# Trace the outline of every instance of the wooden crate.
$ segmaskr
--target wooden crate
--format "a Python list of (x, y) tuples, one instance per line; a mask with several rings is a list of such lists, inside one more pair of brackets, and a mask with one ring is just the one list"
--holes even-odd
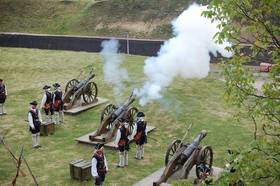
[(77, 179), (75, 180), (83, 181), (92, 179), (91, 172), (91, 163), (90, 161), (86, 161), (82, 159), (78, 159), (80, 160), (75, 160), (69, 163), (70, 171), (70, 175), (72, 179)]
[(40, 135), (43, 136), (53, 135), (55, 132), (55, 125), (52, 121), (51, 123), (47, 123), (41, 124), (40, 131)]

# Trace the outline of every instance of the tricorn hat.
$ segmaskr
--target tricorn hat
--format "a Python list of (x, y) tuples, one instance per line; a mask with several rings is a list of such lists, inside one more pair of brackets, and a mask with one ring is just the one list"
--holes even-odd
[(0, 78), (0, 82), (2, 82), (4, 80)]
[(137, 117), (145, 117), (145, 114), (142, 112), (138, 112), (137, 115)]
[(46, 85), (42, 88), (45, 90), (51, 88), (49, 85)]
[(38, 105), (37, 101), (33, 101), (29, 103), (31, 104), (29, 105), (36, 105), (34, 106)]
[(56, 82), (56, 83), (53, 84), (53, 87), (57, 88), (61, 86), (60, 84)]
[(101, 148), (105, 145), (101, 143), (97, 143), (95, 146), (96, 151), (97, 150), (101, 149)]

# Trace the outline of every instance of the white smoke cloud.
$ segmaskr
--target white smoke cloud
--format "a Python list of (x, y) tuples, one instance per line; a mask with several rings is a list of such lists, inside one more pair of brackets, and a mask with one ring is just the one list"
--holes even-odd
[(211, 22), (211, 20), (200, 15), (208, 8), (205, 6), (201, 6), (193, 3), (189, 8), (179, 15), (179, 17), (172, 22), (173, 30), (175, 36), (164, 43), (161, 47), (157, 57), (151, 57), (145, 60), (144, 72), (148, 80), (144, 84), (142, 88), (137, 90), (137, 94), (140, 98), (139, 102), (142, 106), (154, 100), (162, 98), (162, 90), (170, 85), (173, 81), (175, 77), (180, 77), (185, 79), (196, 78), (203, 78), (208, 75), (210, 68), (210, 58), (209, 51), (214, 55), (216, 55), (218, 51), (222, 56), (227, 57), (232, 56), (232, 53), (225, 50), (225, 47), (231, 46), (227, 41), (222, 44), (217, 44), (213, 37), (220, 30), (217, 28), (218, 22)]
[(122, 97), (124, 91), (123, 91), (125, 87), (123, 82), (127, 79), (128, 79), (128, 74), (127, 70), (121, 67), (123, 60), (122, 56), (118, 53), (119, 44), (118, 40), (112, 39), (111, 40), (103, 41), (101, 44), (102, 48), (101, 53), (100, 53), (103, 58), (104, 64), (103, 69), (105, 82), (113, 87), (114, 94), (117, 102), (121, 102), (120, 98)]

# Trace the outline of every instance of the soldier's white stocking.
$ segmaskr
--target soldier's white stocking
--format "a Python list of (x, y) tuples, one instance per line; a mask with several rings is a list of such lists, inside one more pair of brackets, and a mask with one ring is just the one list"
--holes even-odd
[(59, 124), (59, 113), (58, 112), (54, 112), (54, 121), (53, 119), (54, 123), (55, 124)]
[(140, 145), (137, 145), (136, 156), (137, 159), (141, 159), (141, 149)]
[(52, 116), (48, 115), (46, 117), (46, 123), (52, 122), (51, 121), (51, 117)]
[(125, 153), (121, 152), (119, 154), (119, 165), (120, 167), (124, 167), (124, 154)]
[(64, 113), (65, 112), (61, 111), (59, 113), (59, 122), (64, 123)]
[(3, 104), (0, 104), (0, 114), (3, 114), (4, 112)]
[(32, 134), (32, 146), (35, 147), (37, 143), (36, 142), (36, 134)]
[(49, 122), (54, 122), (55, 123), (56, 122), (56, 118), (55, 114), (52, 114), (51, 117), (51, 121)]
[(40, 132), (38, 133), (36, 133), (36, 146), (39, 146), (40, 144)]
[(127, 166), (128, 166), (128, 151), (124, 151), (124, 165)]
[(140, 154), (140, 155), (141, 160), (144, 156), (144, 145), (141, 145), (140, 148), (141, 149)]

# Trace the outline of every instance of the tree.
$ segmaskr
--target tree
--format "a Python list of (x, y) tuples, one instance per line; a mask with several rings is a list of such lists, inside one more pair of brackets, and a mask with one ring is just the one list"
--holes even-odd
[[(231, 158), (239, 159), (233, 163), (236, 170), (234, 173), (229, 173), (223, 176), (219, 184), (228, 184), (241, 179), (246, 185), (268, 185), (280, 183), (280, 26), (280, 8), (278, 0), (226, 0), (228, 1), (213, 0), (208, 7), (208, 10), (203, 13), (203, 15), (214, 20), (220, 20), (220, 24), (221, 32), (216, 34), (217, 42), (221, 42), (227, 39), (235, 46), (231, 49), (235, 54), (229, 61), (224, 62), (224, 74), (226, 81), (226, 86), (225, 95), (229, 102), (237, 106), (243, 112), (245, 111), (247, 117), (251, 118), (254, 127), (254, 138), (247, 149), (243, 150)], [(254, 86), (255, 78), (252, 72), (245, 66), (243, 66), (249, 62), (257, 63), (262, 62), (267, 62), (274, 63), (272, 70), (269, 74), (269, 81), (262, 86), (261, 90), (257, 90)]]

